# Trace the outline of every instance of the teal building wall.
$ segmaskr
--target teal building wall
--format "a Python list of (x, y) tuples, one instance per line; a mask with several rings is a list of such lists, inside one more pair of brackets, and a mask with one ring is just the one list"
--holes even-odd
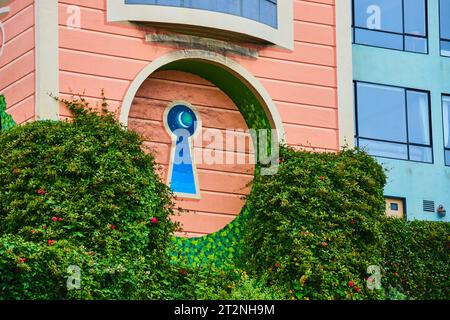
[[(381, 158), (377, 159), (388, 171), (388, 181), (384, 191), (386, 196), (406, 198), (406, 211), (408, 220), (416, 219), (438, 221), (450, 221), (450, 167), (445, 166), (444, 155), (444, 143), (442, 105), (441, 94), (450, 94), (450, 57), (444, 57), (440, 55), (439, 0), (428, 0), (428, 32), (429, 54), (420, 54), (353, 44), (353, 75), (354, 81), (363, 81), (386, 85), (390, 85), (430, 91), (431, 103), (432, 138), (434, 162), (429, 164), (400, 160)], [(436, 209), (442, 203), (448, 212), (443, 218), (436, 213), (427, 212), (423, 211), (423, 200), (430, 200), (435, 202)]]

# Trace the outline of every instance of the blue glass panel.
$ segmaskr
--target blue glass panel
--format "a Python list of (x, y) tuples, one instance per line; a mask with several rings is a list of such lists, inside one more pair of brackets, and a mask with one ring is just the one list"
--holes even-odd
[(272, 26), (276, 26), (277, 24), (277, 3), (269, 0), (261, 0), (260, 3), (260, 21), (264, 23)]
[(404, 2), (404, 10), (405, 28), (404, 32), (411, 35), (415, 35), (426, 36), (426, 16), (425, 18), (426, 10), (425, 5), (426, 5), (424, 0), (408, 0)]
[(260, 4), (260, 0), (245, 0), (243, 3), (243, 16), (254, 20), (259, 20)]
[(359, 139), (359, 147), (369, 153), (370, 155), (375, 156), (391, 158), (406, 160), (408, 159), (408, 154), (407, 145), (385, 142), (374, 141), (362, 139)]
[(450, 41), (441, 41), (441, 55), (444, 56), (450, 57)]
[(355, 29), (355, 42), (359, 44), (368, 45), (386, 48), (399, 50), (403, 50), (403, 36), (398, 34), (393, 34), (377, 31), (359, 29)]
[(446, 150), (445, 153), (445, 164), (448, 166), (450, 166), (450, 150)]
[(184, 7), (189, 8), (206, 10), (225, 13), (244, 17), (266, 24), (275, 28), (277, 27), (278, 18), (277, 13), (277, 0), (125, 0), (125, 4), (139, 4), (158, 5)]
[(423, 92), (411, 91), (407, 91), (408, 120), (408, 126), (409, 142), (419, 144), (430, 145), (431, 141), (430, 136), (430, 130), (429, 107), (428, 94)]
[(361, 83), (357, 83), (358, 131), (360, 137), (406, 143), (407, 142), (406, 125), (405, 90), (400, 88)]
[(432, 149), (429, 147), (424, 147), (411, 145), (409, 146), (410, 160), (415, 161), (428, 163), (432, 163), (433, 160), (432, 155)]
[(409, 36), (405, 36), (405, 51), (415, 52), (420, 53), (427, 53), (428, 51), (428, 42), (426, 38), (413, 37)]
[(228, 0), (226, 1), (217, 1), (216, 4), (217, 7), (217, 11), (236, 15), (241, 15), (241, 1), (239, 0)]
[(444, 96), (443, 99), (443, 117), (444, 137), (444, 144), (445, 148), (449, 148), (450, 150), (450, 96)]
[(380, 30), (399, 33), (403, 33), (403, 23), (402, 19), (403, 15), (402, 8), (402, 0), (354, 0), (355, 26), (372, 29), (374, 19), (379, 20)]
[(450, 41), (450, 1), (448, 0), (440, 0), (440, 18), (441, 38), (444, 39), (449, 39)]

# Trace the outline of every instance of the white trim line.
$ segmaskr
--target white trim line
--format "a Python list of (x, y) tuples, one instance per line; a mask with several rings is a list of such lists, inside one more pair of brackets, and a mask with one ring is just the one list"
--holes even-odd
[(352, 55), (352, 33), (351, 0), (337, 0), (335, 5), (336, 7), (336, 35), (337, 65), (338, 109), (339, 146), (342, 148), (346, 146), (351, 147), (355, 147), (355, 141), (354, 136), (355, 132), (353, 80)]
[(58, 37), (58, 0), (38, 0), (34, 2), (35, 10), (35, 77), (36, 81), (35, 96), (35, 116), (36, 120), (59, 120), (59, 103), (49, 95), (59, 96), (59, 55), (58, 48), (59, 44)]
[(128, 120), (131, 107), (134, 99), (138, 90), (144, 81), (153, 73), (163, 66), (176, 61), (189, 59), (192, 60), (201, 60), (219, 65), (239, 78), (252, 90), (259, 99), (270, 122), (273, 129), (276, 129), (276, 133), (278, 138), (278, 142), (281, 143), (285, 141), (285, 131), (278, 111), (270, 96), (260, 82), (248, 71), (235, 61), (220, 54), (201, 50), (184, 50), (171, 52), (155, 60), (146, 66), (137, 76), (130, 85), (122, 103), (119, 120), (124, 126), (128, 126)]
[(269, 42), (286, 49), (293, 50), (294, 46), (294, 35), (293, 4), (293, 0), (286, 0), (278, 1), (278, 27), (274, 28), (263, 23), (242, 17), (229, 14), (198, 9), (156, 5), (125, 4), (124, 0), (107, 0), (107, 22), (130, 21), (139, 21), (191, 25), (230, 31), (242, 34)]

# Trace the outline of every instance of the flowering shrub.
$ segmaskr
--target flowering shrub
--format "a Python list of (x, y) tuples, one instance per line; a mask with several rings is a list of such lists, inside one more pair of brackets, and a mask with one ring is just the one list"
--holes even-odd
[[(67, 297), (63, 279), (68, 265), (81, 263), (86, 276), (92, 268), (92, 287), (86, 279), (84, 294), (78, 293), (85, 297), (108, 298), (125, 298), (125, 292), (142, 287), (141, 281), (146, 282), (162, 277), (161, 273), (145, 274), (153, 266), (164, 266), (169, 260), (166, 252), (175, 226), (168, 217), (172, 214), (171, 193), (155, 172), (155, 163), (153, 157), (144, 153), (141, 147), (141, 138), (136, 134), (126, 130), (118, 124), (113, 115), (105, 111), (101, 115), (89, 110), (86, 101), (82, 98), (66, 103), (75, 116), (70, 122), (39, 121), (12, 128), (0, 134), (0, 235), (3, 240), (0, 256), (3, 262), (0, 266), (0, 297), (26, 298)], [(34, 285), (26, 281), (28, 276), (38, 286), (45, 286), (49, 292), (36, 295)], [(125, 271), (108, 276), (107, 268), (120, 265)], [(16, 265), (16, 260), (23, 258), (22, 263)], [(13, 271), (18, 268), (22, 271), (17, 274)], [(71, 259), (80, 254), (80, 259)], [(16, 285), (22, 286), (20, 291)], [(113, 285), (124, 282), (118, 286)]]
[[(450, 250), (449, 246), (450, 224), (419, 221), (411, 222), (384, 217), (385, 204), (383, 193), (385, 175), (381, 166), (363, 152), (348, 150), (335, 154), (324, 154), (296, 151), (285, 147), (281, 151), (280, 167), (276, 176), (256, 177), (247, 204), (251, 211), (244, 233), (241, 265), (255, 276), (267, 278), (267, 284), (283, 287), (290, 298), (299, 299), (450, 299)], [(370, 290), (367, 286), (367, 280), (373, 278), (367, 273), (369, 265), (380, 267), (381, 289)]]
[(336, 154), (330, 153), (322, 153), (298, 152), (288, 148), (283, 148), (280, 154), (281, 158), (279, 172), (274, 176), (263, 176), (255, 178), (252, 192), (247, 202), (251, 212), (245, 231), (243, 262), (246, 268), (255, 273), (267, 273), (270, 281), (284, 285), (292, 298), (301, 299), (353, 299), (376, 298), (380, 296), (380, 292), (367, 290), (364, 279), (367, 267), (371, 265), (380, 265), (381, 259), (379, 248), (382, 241), (380, 218), (383, 214), (385, 204), (382, 191), (386, 178), (381, 167), (368, 155), (350, 150)]

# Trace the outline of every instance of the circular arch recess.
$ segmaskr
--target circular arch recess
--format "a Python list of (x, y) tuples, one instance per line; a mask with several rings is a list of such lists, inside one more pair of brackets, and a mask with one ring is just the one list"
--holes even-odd
[[(284, 130), (277, 110), (269, 95), (256, 78), (238, 63), (220, 54), (199, 50), (187, 50), (183, 51), (176, 51), (165, 55), (155, 60), (142, 70), (131, 84), (121, 107), (120, 122), (127, 127), (130, 111), (135, 97), (144, 81), (157, 71), (181, 71), (196, 75), (212, 83), (224, 92), (235, 104), (243, 116), (249, 129), (268, 129), (274, 131), (272, 137), (277, 139), (278, 144), (284, 142)], [(178, 248), (173, 254), (187, 258), (192, 263), (212, 263), (219, 265), (226, 263), (238, 253), (236, 249), (238, 246), (248, 211), (245, 205), (240, 214), (229, 224), (223, 229), (209, 235), (199, 238), (186, 238), (176, 237), (174, 240)], [(258, 169), (254, 174), (258, 174)]]

